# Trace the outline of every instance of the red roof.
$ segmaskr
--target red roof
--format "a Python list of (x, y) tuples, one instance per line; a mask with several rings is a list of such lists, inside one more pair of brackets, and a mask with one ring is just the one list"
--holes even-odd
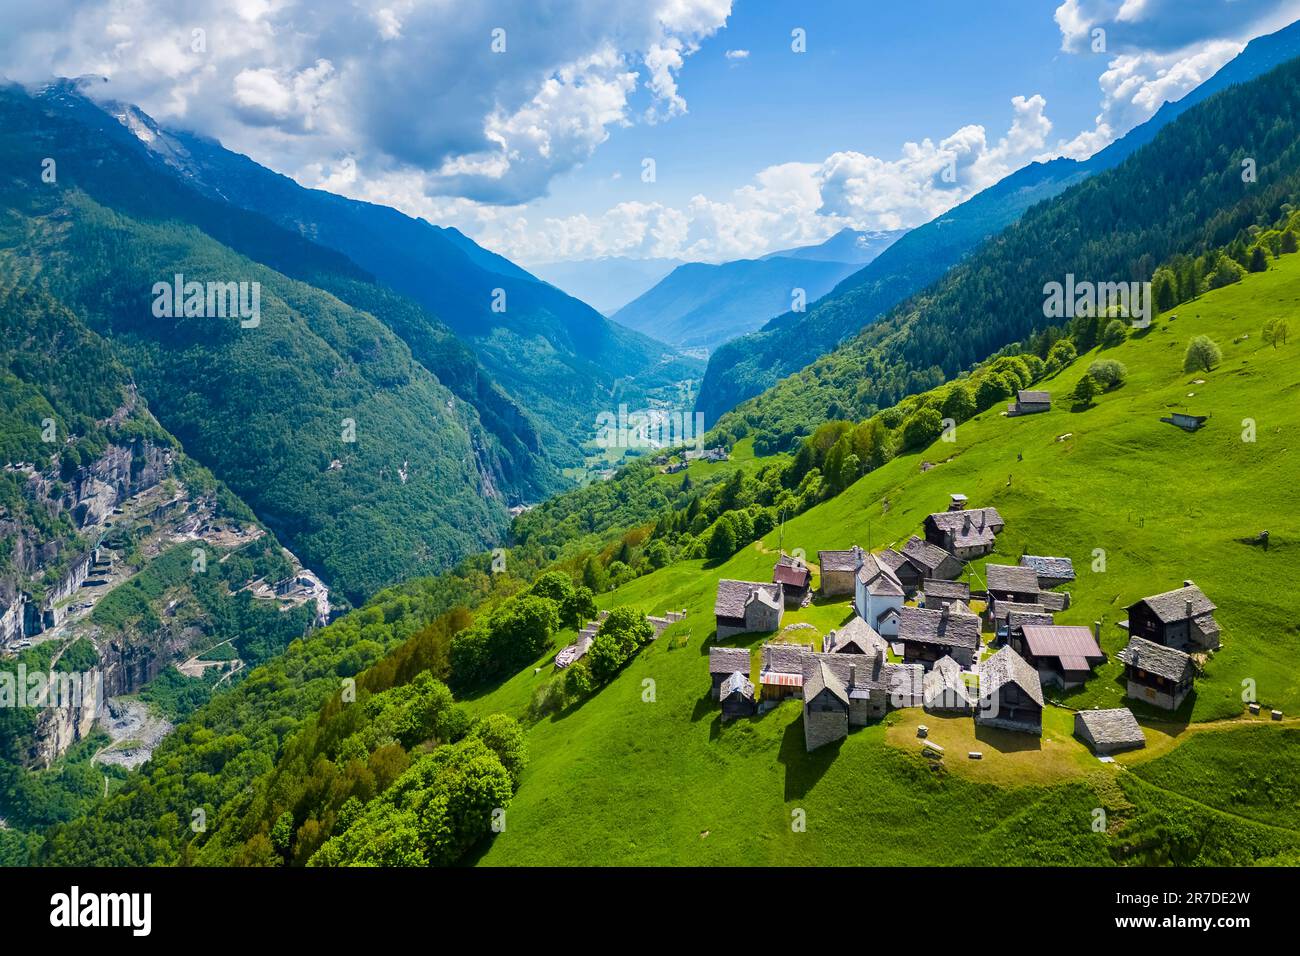
[(1089, 628), (1081, 626), (1041, 625), (1026, 624), (1022, 627), (1026, 648), (1031, 657), (1060, 657), (1064, 666), (1067, 660), (1071, 663), (1067, 670), (1087, 669), (1086, 661), (1090, 659), (1099, 661), (1105, 658)]
[(779, 563), (774, 567), (773, 582), (802, 588), (808, 586), (810, 579), (810, 570), (806, 567), (797, 567)]

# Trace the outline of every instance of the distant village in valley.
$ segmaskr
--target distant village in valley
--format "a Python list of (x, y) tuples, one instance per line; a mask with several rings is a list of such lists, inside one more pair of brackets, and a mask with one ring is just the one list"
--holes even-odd
[[(1045, 698), (1045, 689), (1070, 690), (1096, 678), (1096, 668), (1108, 658), (1101, 646), (1101, 625), (1058, 624), (1055, 616), (1069, 610), (1077, 573), (1069, 557), (1025, 554), (1016, 565), (973, 563), (992, 554), (1006, 522), (994, 507), (971, 507), (964, 495), (952, 493), (947, 509), (927, 515), (920, 531), (900, 546), (870, 552), (856, 545), (817, 552), (817, 582), (809, 562), (781, 551), (769, 581), (720, 580), (714, 608), (717, 633), (708, 654), (710, 693), (724, 722), (759, 715), (789, 698), (801, 700), (804, 743), (809, 752), (847, 737), (851, 729), (878, 720), (894, 709), (915, 708), (946, 717), (969, 717), (977, 727), (1041, 737), (1045, 707), (1058, 706)], [(1177, 711), (1191, 692), (1203, 661), (1222, 644), (1213, 602), (1192, 580), (1134, 602), (1118, 625), (1128, 635), (1118, 657), (1123, 666), (1124, 697), (1158, 711)], [(1144, 731), (1130, 707), (1075, 711), (1073, 735), (1104, 761), (1117, 752), (1146, 746)], [(783, 627), (784, 613), (813, 603), (851, 600), (852, 617), (816, 642), (801, 643), (807, 623)], [(728, 643), (756, 633), (774, 636), (760, 647), (756, 684), (751, 648)], [(944, 758), (944, 747), (928, 738), (925, 724), (916, 728), (920, 746), (929, 757)], [(983, 759), (983, 751), (971, 749), (968, 759)], [(1040, 397), (1021, 395), (1022, 405)]]

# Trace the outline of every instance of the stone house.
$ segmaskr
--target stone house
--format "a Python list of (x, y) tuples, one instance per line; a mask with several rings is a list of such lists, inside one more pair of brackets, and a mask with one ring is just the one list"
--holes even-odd
[(717, 639), (722, 640), (739, 634), (772, 632), (779, 629), (784, 609), (783, 585), (723, 579), (718, 584), (714, 610), (717, 630)]

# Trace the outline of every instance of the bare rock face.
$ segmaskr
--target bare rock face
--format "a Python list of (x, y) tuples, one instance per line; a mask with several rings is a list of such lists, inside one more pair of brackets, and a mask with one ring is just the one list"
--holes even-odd
[[(43, 508), (54, 517), (67, 513), (79, 530), (93, 532), (125, 499), (155, 486), (173, 472), (174, 454), (171, 449), (141, 437), (126, 445), (110, 445), (101, 457), (66, 480), (61, 480), (52, 462), (44, 472), (28, 465), (10, 469), (26, 474), (24, 496), (36, 507)], [(30, 584), (43, 570), (61, 560), (72, 541), (63, 539), (47, 539), (17, 516), (0, 518), (0, 537), (10, 541), (9, 574), (0, 580), (0, 650), (10, 648), (19, 641), (59, 625), (64, 612), (59, 606), (85, 582), (94, 558), (90, 551), (77, 556), (39, 602), (33, 601)]]

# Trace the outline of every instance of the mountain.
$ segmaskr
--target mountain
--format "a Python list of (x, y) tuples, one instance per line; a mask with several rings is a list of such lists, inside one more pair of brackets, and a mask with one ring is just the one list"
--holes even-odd
[(535, 275), (569, 294), (589, 304), (605, 315), (610, 316), (655, 285), (675, 268), (683, 264), (681, 260), (664, 258), (636, 259), (624, 257), (603, 257), (595, 259), (550, 262), (529, 267)]
[[(1213, 273), (1225, 276), (1240, 266), (1193, 258), (1231, 241), (1252, 225), (1276, 221), (1284, 204), (1300, 198), (1300, 127), (1293, 112), (1300, 107), (1300, 62), (1299, 58), (1247, 83), (1233, 85), (1181, 113), (1148, 143), (1116, 165), (1031, 208), (1018, 221), (982, 245), (928, 289), (909, 298), (835, 350), (724, 416), (717, 425), (724, 434), (753, 436), (758, 448), (781, 448), (825, 419), (863, 417), (953, 376), (1000, 349), (1046, 334), (1060, 319), (1046, 314), (1044, 286), (1073, 276), (1090, 283), (1151, 281), (1155, 266), (1181, 255), (1175, 275), (1164, 284), (1192, 287)], [(1245, 181), (1243, 160), (1256, 159), (1257, 180)], [(1240, 241), (1232, 249), (1233, 259), (1246, 258), (1250, 244)], [(852, 297), (840, 296), (822, 305), (846, 308)]]
[[(305, 562), (353, 603), (395, 580), (444, 567), (501, 539), (508, 523), (507, 506), (559, 486), (559, 471), (539, 452), (540, 438), (518, 406), (483, 381), (471, 354), (421, 307), (376, 282), (351, 260), (257, 214), (195, 190), (107, 114), (86, 110), (86, 101), (63, 86), (35, 99), (15, 86), (0, 90), (4, 132), (0, 140), (0, 199), (9, 213), (0, 225), (0, 262), (7, 285), (36, 288), (107, 344), (158, 421), (189, 453), (231, 487)], [(252, 328), (233, 320), (159, 312), (155, 286), (180, 273), (190, 282), (259, 284), (261, 320)], [(43, 182), (32, 153), (59, 158), (55, 182)], [(22, 368), (47, 362), (36, 342), (13, 360)], [(482, 394), (497, 401), (481, 403), (496, 425), (487, 428), (472, 400)], [(454, 392), (430, 367), (462, 376)], [(107, 128), (82, 120), (95, 114), (107, 121)]]
[(739, 260), (720, 264), (690, 263), (678, 266), (662, 281), (614, 314), (613, 320), (682, 349), (708, 350), (754, 329), (767, 318), (790, 308), (796, 294), (809, 304), (830, 291), (839, 281), (876, 257), (903, 235), (903, 231), (868, 233), (845, 229), (821, 244), (776, 252), (758, 259)]
[(846, 227), (821, 243), (778, 251), (764, 255), (761, 259), (786, 258), (866, 264), (872, 261), (905, 234), (907, 230), (861, 231)]
[[(479, 865), (828, 865), (851, 859), (874, 865), (1074, 866), (1293, 863), (1300, 850), (1294, 792), (1237, 786), (1265, 764), (1290, 781), (1300, 773), (1300, 740), (1293, 726), (1243, 715), (1242, 680), (1254, 680), (1288, 714), (1300, 704), (1289, 666), (1298, 644), (1285, 586), (1288, 549), (1245, 547), (1241, 530), (1280, 522), (1277, 543), (1300, 534), (1289, 500), (1295, 461), (1286, 446), (1299, 423), (1293, 344), (1275, 349), (1252, 332), (1300, 296), (1300, 255), (1282, 255), (1268, 272), (1208, 294), (1118, 345), (1083, 355), (1038, 382), (1057, 398), (1049, 413), (1008, 420), (994, 406), (963, 420), (956, 438), (906, 451), (830, 498), (813, 489), (811, 506), (716, 563), (681, 552), (723, 503), (772, 515), (796, 482), (778, 480), (806, 456), (735, 460), (708, 500), (661, 500), (684, 519), (678, 535), (662, 533), (675, 514), (662, 515), (648, 540), (646, 516), (632, 516), (623, 549), (598, 550), (620, 566), (657, 546), (669, 549), (667, 566), (650, 566), (599, 597), (602, 608), (687, 612), (600, 684), (564, 697), (570, 673), (553, 667), (557, 649), (576, 637), (572, 627), (548, 636), (549, 646), (512, 676), (464, 701), (466, 714), (493, 727), (494, 751), (529, 755), (501, 833), (481, 824), (463, 859)], [(37, 860), (53, 865), (302, 865), (360, 818), (379, 858), (418, 863), (445, 844), (423, 842), (422, 820), (397, 808), (424, 805), (427, 780), (406, 768), (446, 747), (445, 696), (427, 678), (446, 676), (449, 633), (465, 619), (439, 613), (434, 584), (423, 580), (386, 592), (261, 668), (222, 700), (200, 709), (163, 744), (156, 758), (88, 812), (53, 830)], [(1047, 686), (1042, 739), (974, 726), (969, 718), (908, 708), (849, 732), (843, 742), (806, 753), (798, 699), (725, 723), (708, 695), (714, 602), (719, 579), (768, 580), (780, 546), (805, 552), (904, 541), (957, 487), (1005, 517), (996, 553), (971, 565), (979, 581), (988, 562), (1015, 563), (1024, 552), (1068, 556), (1079, 573), (1060, 624), (1102, 623), (1107, 660), (1083, 687), (1066, 693)], [(1200, 669), (1189, 701), (1173, 716), (1124, 697), (1117, 652), (1128, 638), (1116, 625), (1127, 602), (1192, 577), (1215, 601), (1225, 643)], [(1073, 734), (1073, 709), (1131, 706), (1148, 736), (1148, 746), (1101, 765)], [(1211, 425), (1192, 436), (1159, 420), (1187, 400), (1181, 346), (1198, 333), (1221, 342), (1227, 359), (1196, 388)], [(854, 615), (848, 596), (784, 612), (799, 642), (815, 642)], [(1128, 381), (1077, 412), (1063, 400), (1098, 358), (1123, 362)], [(343, 705), (337, 685), (352, 653), (366, 640), (385, 656), (356, 676), (364, 707)], [(210, 806), (215, 825), (196, 835), (169, 806)], [(1274, 409), (1256, 444), (1241, 441), (1237, 421)], [(726, 638), (756, 663), (768, 633)], [(915, 744), (920, 723), (949, 756), (926, 757)], [(874, 812), (844, 812), (869, 784)], [(1106, 808), (1108, 827), (1099, 833), (1087, 826), (1096, 807)], [(1104, 572), (1089, 571), (1101, 546), (1110, 561)], [(1160, 474), (1159, 494), (1131, 496)], [(695, 462), (687, 474), (716, 474), (712, 463)], [(916, 396), (910, 404), (941, 405), (937, 393)], [(674, 490), (682, 475), (651, 478)], [(484, 605), (475, 618), (490, 621), (500, 613)], [(817, 827), (790, 828), (792, 815)], [(970, 819), (994, 822), (972, 832)]]
[(712, 353), (696, 403), (709, 422), (817, 359), (915, 293), (936, 281), (984, 240), (1010, 225), (1034, 204), (1057, 195), (1086, 178), (1114, 167), (1152, 140), (1159, 131), (1191, 107), (1232, 84), (1252, 80), (1300, 53), (1300, 22), (1250, 42), (1244, 50), (1206, 82), (1174, 104), (1165, 104), (1151, 119), (1085, 161), (1058, 159), (1045, 163), (1033, 163), (908, 234), (804, 313), (787, 311), (770, 320), (760, 330), (725, 344)]
[(437, 320), (473, 349), (488, 374), (535, 423), (550, 458), (561, 467), (582, 464), (581, 446), (594, 437), (596, 416), (625, 402), (635, 409), (658, 397), (676, 397), (679, 384), (698, 377), (702, 363), (604, 318), (597, 311), (450, 228), (442, 228), (385, 207), (303, 187), (208, 138), (181, 130), (164, 128), (133, 106), (86, 97), (84, 91), (99, 92), (98, 86), (60, 84), (49, 88), (43, 99), (108, 136), (113, 124), (162, 170), (204, 196), (256, 214), (327, 249), (342, 254), (362, 272), (425, 310), (423, 320), (390, 327), (420, 357), (431, 326)]

